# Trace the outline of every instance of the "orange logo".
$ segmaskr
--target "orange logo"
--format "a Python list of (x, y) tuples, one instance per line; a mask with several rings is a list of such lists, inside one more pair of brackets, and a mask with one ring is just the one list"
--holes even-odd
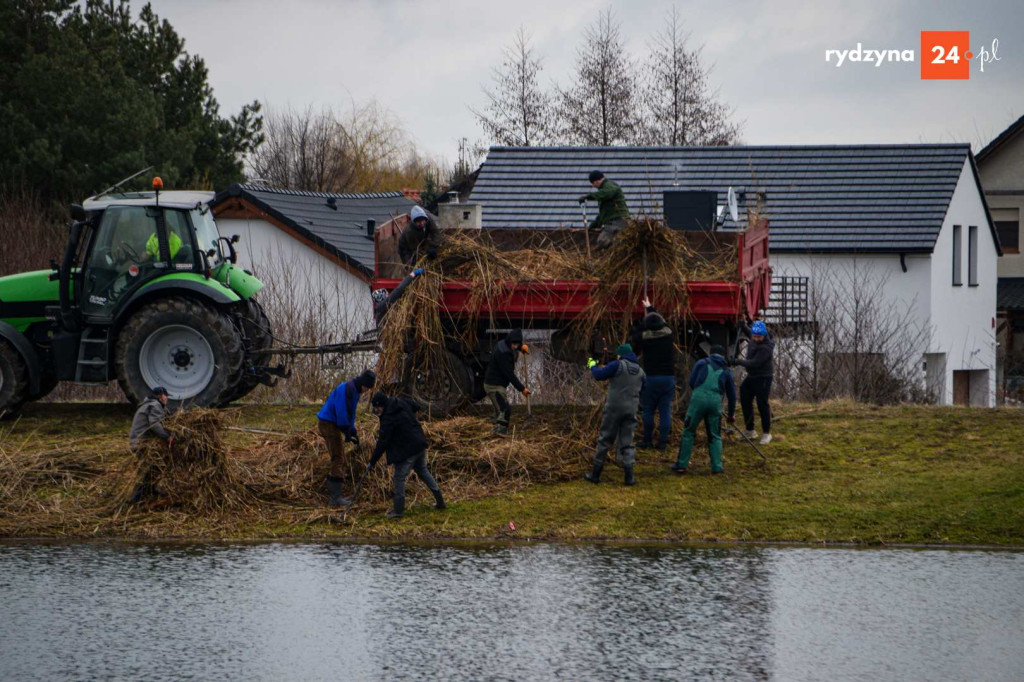
[(970, 31), (922, 31), (920, 57), (921, 79), (930, 80), (965, 80), (970, 78), (970, 62), (974, 55), (970, 49)]

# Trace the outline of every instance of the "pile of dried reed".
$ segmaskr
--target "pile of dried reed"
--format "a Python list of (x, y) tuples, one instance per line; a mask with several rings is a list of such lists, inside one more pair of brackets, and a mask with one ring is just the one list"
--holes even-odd
[(628, 335), (630, 313), (615, 319), (607, 314), (614, 301), (639, 301), (646, 295), (670, 318), (679, 318), (672, 311), (685, 311), (686, 289), (682, 284), (689, 281), (729, 279), (736, 277), (735, 252), (702, 234), (700, 248), (691, 245), (686, 235), (652, 219), (643, 217), (630, 221), (605, 251), (596, 253), (589, 263), (578, 238), (570, 240), (567, 235), (534, 233), (512, 250), (499, 248), (491, 234), (481, 231), (461, 231), (447, 234), (437, 261), (420, 263), (427, 271), (391, 308), (381, 323), (378, 373), (393, 383), (400, 383), (407, 355), (414, 354), (413, 364), (432, 377), (453, 375), (443, 339), (458, 339), (465, 349), (473, 348), (479, 313), (457, 321), (447, 318), (438, 304), (444, 284), (451, 281), (469, 282), (471, 286), (467, 308), (479, 312), (496, 306), (512, 286), (554, 280), (587, 280), (599, 283), (584, 313), (572, 322), (571, 329), (578, 339), (587, 340), (598, 337), (620, 340)]
[[(234, 410), (191, 410), (173, 415), (165, 423), (178, 440), (172, 448), (156, 442), (133, 455), (122, 438), (101, 437), (69, 440), (67, 450), (34, 452), (31, 435), (16, 439), (0, 433), (0, 537), (43, 536), (209, 537), (237, 535), (259, 529), (330, 520), (337, 512), (328, 508), (322, 486), (330, 462), (323, 441), (313, 428), (283, 435), (261, 431), (224, 434), (235, 419)], [(428, 466), (451, 502), (520, 490), (532, 484), (570, 480), (580, 475), (592, 453), (598, 410), (546, 409), (525, 423), (517, 413), (509, 438), (493, 438), (490, 423), (483, 413), (424, 423), (428, 443)], [(366, 478), (351, 516), (380, 513), (391, 503), (393, 470), (380, 462)], [(350, 496), (373, 452), (376, 418), (361, 413), (363, 445), (348, 451), (345, 491)], [(410, 479), (407, 489), (410, 508), (431, 500), (426, 488)], [(132, 492), (144, 479), (156, 488), (135, 505), (129, 502)]]

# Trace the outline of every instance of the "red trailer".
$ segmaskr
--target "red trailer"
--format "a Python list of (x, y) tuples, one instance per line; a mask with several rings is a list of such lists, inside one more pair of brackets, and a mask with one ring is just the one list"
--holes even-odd
[[(504, 296), (490, 302), (484, 309), (469, 309), (473, 282), (455, 281), (446, 284), (439, 302), (452, 335), (446, 342), (453, 369), (441, 388), (425, 389), (434, 383), (417, 370), (411, 357), (402, 380), (406, 390), (439, 412), (482, 397), (483, 372), (493, 346), (509, 328), (551, 330), (551, 356), (561, 360), (583, 362), (589, 354), (600, 353), (601, 348), (571, 346), (562, 332), (585, 309), (597, 284), (593, 281), (565, 280), (543, 280), (511, 285)], [(687, 320), (686, 328), (678, 330), (680, 346), (702, 355), (713, 342), (731, 346), (737, 338), (739, 323), (766, 309), (770, 289), (769, 226), (765, 219), (743, 231), (686, 234), (690, 245), (698, 250), (735, 249), (736, 277), (720, 281), (692, 281), (679, 283), (687, 288), (687, 310), (661, 312)], [(375, 234), (375, 276), (371, 287), (394, 290), (405, 273), (397, 258), (397, 238), (408, 223), (405, 216), (380, 227)], [(499, 247), (513, 249), (523, 244), (536, 231), (494, 230), (488, 234)], [(618, 318), (640, 319), (644, 312), (640, 301), (622, 299), (608, 310)], [(582, 240), (582, 230), (558, 231), (565, 240)], [(476, 334), (466, 334), (459, 323), (476, 320)], [(468, 348), (460, 339), (476, 337), (476, 345)]]

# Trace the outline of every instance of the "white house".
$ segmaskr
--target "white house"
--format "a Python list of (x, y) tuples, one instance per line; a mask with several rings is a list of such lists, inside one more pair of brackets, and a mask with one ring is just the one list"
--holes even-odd
[[(937, 145), (778, 146), (726, 147), (491, 148), (468, 201), (483, 205), (482, 228), (553, 228), (580, 223), (576, 197), (590, 190), (586, 175), (596, 168), (622, 186), (633, 214), (661, 215), (667, 191), (712, 191), (723, 205), (729, 186), (745, 193), (740, 212), (756, 205), (770, 221), (774, 295), (785, 311), (800, 307), (800, 300), (780, 300), (779, 294), (829, 288), (837, 306), (856, 309), (858, 287), (870, 290), (876, 315), (897, 316), (910, 331), (914, 370), (941, 404), (994, 405), (996, 343), (995, 334), (997, 260), (1001, 249), (986, 206), (969, 144)], [(768, 320), (778, 319), (779, 311), (769, 311)]]
[(998, 264), (997, 328), (1000, 344), (1001, 376), (1000, 387), (1005, 396), (1019, 401), (1024, 395), (1024, 257), (1021, 253), (1022, 216), (1024, 216), (1024, 115), (995, 138), (977, 154), (977, 164), (983, 188), (1004, 254)]
[(240, 241), (236, 244), (239, 264), (255, 273), (268, 286), (259, 296), (278, 326), (288, 327), (291, 334), (323, 342), (349, 340), (373, 326), (369, 284), (374, 272), (374, 229), (395, 217), (406, 214), (416, 204), (402, 192), (363, 194), (337, 194), (277, 189), (259, 185), (237, 184), (218, 194), (211, 204), (222, 236), (239, 235)]

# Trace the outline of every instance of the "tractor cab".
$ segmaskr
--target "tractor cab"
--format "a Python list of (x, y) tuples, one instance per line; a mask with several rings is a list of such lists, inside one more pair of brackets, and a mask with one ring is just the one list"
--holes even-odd
[(161, 195), (146, 193), (107, 195), (99, 199), (86, 201), (84, 207), (87, 217), (84, 232), (68, 246), (74, 260), (79, 267), (74, 277), (75, 300), (83, 321), (89, 323), (105, 323), (114, 318), (137, 291), (156, 279), (175, 272), (208, 273), (220, 264), (222, 258), (219, 246), (220, 237), (207, 205), (214, 194), (207, 192), (168, 192)]

